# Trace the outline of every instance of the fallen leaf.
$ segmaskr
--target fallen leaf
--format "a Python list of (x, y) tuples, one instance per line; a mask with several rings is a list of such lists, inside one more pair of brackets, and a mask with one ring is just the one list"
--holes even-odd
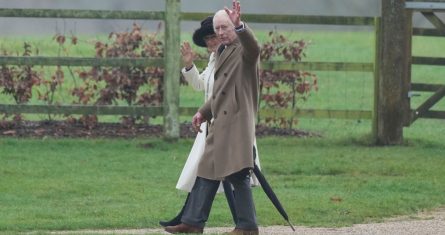
[(331, 201), (337, 203), (341, 202), (342, 200), (342, 198), (337, 196), (334, 196), (330, 198)]

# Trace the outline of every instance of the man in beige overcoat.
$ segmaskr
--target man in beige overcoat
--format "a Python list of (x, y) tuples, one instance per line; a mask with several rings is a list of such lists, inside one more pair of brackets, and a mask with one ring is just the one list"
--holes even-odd
[(254, 165), (253, 152), (255, 129), (255, 119), (258, 107), (258, 92), (259, 86), (258, 67), (260, 48), (252, 32), (241, 19), (240, 8), (240, 3), (234, 0), (232, 9), (225, 8), (216, 13), (213, 21), (214, 29), (222, 44), (217, 54), (215, 67), (213, 95), (199, 110), (193, 118), (193, 125), (198, 131), (201, 123), (208, 122), (209, 126), (204, 153), (198, 167), (198, 176), (190, 195), (189, 202), (185, 209), (179, 225), (165, 227), (166, 231), (172, 233), (203, 233), (203, 229), (208, 218), (213, 201), (221, 179), (226, 179), (233, 185), (235, 194), (235, 206), (237, 217), (237, 224), (231, 234), (258, 234), (254, 204), (250, 184), (251, 169)]

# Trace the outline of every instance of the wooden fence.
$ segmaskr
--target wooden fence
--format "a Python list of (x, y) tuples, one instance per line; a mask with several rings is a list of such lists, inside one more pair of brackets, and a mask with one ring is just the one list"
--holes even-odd
[[(139, 107), (72, 105), (12, 105), (0, 104), (0, 113), (31, 113), (54, 114), (85, 114), (108, 115), (148, 115), (153, 116), (164, 115), (165, 137), (171, 139), (179, 139), (179, 115), (193, 115), (198, 108), (192, 107), (179, 107), (179, 86), (178, 73), (180, 69), (179, 42), (180, 20), (194, 20), (199, 21), (212, 13), (200, 13), (180, 12), (180, 0), (166, 0), (165, 12), (143, 11), (114, 11), (92, 10), (63, 10), (41, 9), (0, 9), (0, 17), (64, 18), (95, 19), (128, 19), (151, 20), (163, 20), (165, 24), (165, 55), (163, 59), (101, 58), (37, 57), (24, 57), (0, 56), (0, 65), (82, 66), (120, 66), (124, 65), (133, 66), (153, 66), (165, 68), (164, 105), (157, 107)], [(246, 22), (259, 23), (302, 24), (331, 25), (363, 26), (375, 28), (376, 38), (380, 38), (380, 18), (376, 17), (317, 16), (283, 15), (245, 14), (243, 18)], [(335, 71), (357, 71), (374, 73), (374, 77), (379, 75), (377, 63), (312, 62), (302, 62), (298, 63), (286, 62), (266, 62), (261, 65), (263, 69), (282, 70)], [(373, 110), (336, 110), (314, 109), (281, 110), (261, 109), (260, 116), (291, 116), (325, 118), (372, 119), (376, 120)], [(198, 61), (198, 65), (205, 65), (206, 61)], [(378, 94), (378, 82), (375, 86), (375, 94)], [(375, 98), (374, 110), (376, 110), (378, 99)], [(373, 132), (375, 135), (377, 126), (374, 122)], [(378, 49), (373, 56), (378, 60)], [(376, 48), (379, 48), (379, 40), (376, 40)]]
[[(426, 36), (445, 36), (445, 25), (441, 20), (434, 12), (445, 12), (445, 0), (406, 0), (388, 1), (382, 0), (382, 20), (380, 28), (383, 30), (379, 35), (378, 41), (381, 45), (378, 47), (378, 54), (376, 64), (378, 70), (376, 78), (376, 85), (377, 89), (375, 94), (376, 104), (378, 104), (374, 109), (375, 137), (376, 143), (384, 145), (399, 144), (403, 144), (403, 128), (409, 125), (419, 117), (428, 118), (445, 118), (445, 111), (431, 111), (430, 108), (442, 98), (445, 96), (445, 85), (435, 84), (411, 83), (411, 69), (413, 64), (422, 65), (445, 65), (445, 58), (429, 57), (412, 57), (412, 37), (417, 35)], [(416, 91), (425, 91), (434, 92), (433, 96), (429, 98), (421, 105), (417, 108), (411, 109), (410, 98), (410, 94)], [(412, 19), (414, 12), (421, 12), (424, 17), (430, 21), (435, 28), (414, 28)]]

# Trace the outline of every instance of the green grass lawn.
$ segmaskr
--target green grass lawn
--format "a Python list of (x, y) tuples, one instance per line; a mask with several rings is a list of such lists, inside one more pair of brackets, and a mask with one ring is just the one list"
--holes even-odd
[[(0, 231), (57, 230), (113, 228), (134, 228), (157, 227), (158, 220), (170, 218), (180, 209), (186, 195), (174, 188), (192, 143), (192, 139), (183, 139), (176, 143), (168, 143), (158, 139), (60, 139), (25, 139), (1, 138), (0, 143)], [(443, 123), (438, 121), (420, 121), (406, 131), (406, 144), (401, 146), (383, 147), (372, 147), (365, 136), (370, 123), (363, 122), (337, 121), (329, 123), (318, 120), (301, 120), (321, 131), (325, 137), (303, 138), (268, 137), (259, 139), (258, 143), (263, 171), (285, 207), (291, 219), (296, 225), (315, 226), (348, 226), (353, 224), (381, 220), (385, 218), (434, 208), (445, 204), (445, 176), (442, 171), (445, 161), (445, 139), (434, 126)], [(254, 188), (254, 192), (259, 224), (265, 226), (285, 223), (260, 188)], [(215, 201), (208, 226), (231, 226), (231, 218), (224, 196), (220, 195)]]

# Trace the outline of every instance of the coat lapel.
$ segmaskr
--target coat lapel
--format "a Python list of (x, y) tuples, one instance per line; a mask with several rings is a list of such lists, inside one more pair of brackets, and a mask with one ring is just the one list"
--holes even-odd
[(238, 43), (233, 43), (225, 48), (221, 54), (216, 58), (216, 62), (215, 73), (218, 72), (219, 69), (235, 50), (238, 46)]

